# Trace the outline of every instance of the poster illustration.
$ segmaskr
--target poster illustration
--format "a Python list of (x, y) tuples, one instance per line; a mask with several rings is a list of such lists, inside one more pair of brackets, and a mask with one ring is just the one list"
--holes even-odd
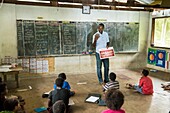
[(155, 65), (156, 63), (156, 56), (157, 50), (149, 48), (148, 49), (148, 64)]
[(156, 55), (156, 66), (160, 66), (159, 67), (165, 68), (166, 56), (166, 51), (164, 50), (157, 50)]

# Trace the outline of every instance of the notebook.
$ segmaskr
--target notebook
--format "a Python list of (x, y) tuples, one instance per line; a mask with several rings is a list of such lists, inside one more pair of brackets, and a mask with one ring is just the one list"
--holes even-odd
[(91, 93), (89, 93), (85, 100), (85, 102), (92, 103), (98, 103), (100, 98), (101, 98), (101, 94)]
[(48, 109), (45, 107), (38, 107), (40, 108), (35, 108), (34, 111), (40, 113), (38, 112), (46, 111)]

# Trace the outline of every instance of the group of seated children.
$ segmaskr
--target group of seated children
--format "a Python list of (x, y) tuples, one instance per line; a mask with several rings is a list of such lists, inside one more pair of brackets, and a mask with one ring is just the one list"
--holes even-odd
[[(71, 90), (71, 88), (69, 84), (66, 80), (66, 74), (64, 73), (60, 73), (58, 76), (58, 78), (62, 78), (64, 81), (63, 86), (62, 84), (62, 88), (66, 89)], [(70, 91), (70, 96), (74, 96), (75, 92), (74, 91)], [(57, 89), (57, 87), (55, 83), (54, 84), (54, 89)]]
[[(54, 90), (50, 92), (49, 96), (47, 97), (49, 98), (48, 105), (48, 109), (49, 113), (69, 113), (69, 98), (75, 94), (75, 92), (74, 91), (70, 91), (71, 88), (69, 84), (66, 80), (66, 76), (65, 73), (60, 73), (55, 81), (54, 88)], [(109, 74), (110, 82), (108, 82), (104, 85), (103, 86), (103, 90), (105, 99), (104, 100), (106, 104), (106, 105), (109, 109), (102, 112), (103, 113), (125, 113), (125, 111), (121, 109), (122, 104), (123, 106), (124, 100), (124, 96), (122, 92), (120, 91), (119, 90), (119, 83), (116, 79), (116, 74), (112, 72)], [(19, 103), (20, 102), (16, 99), (7, 99), (6, 96), (7, 92), (8, 92), (6, 84), (2, 82), (1, 77), (0, 80), (1, 80), (0, 87), (0, 113), (18, 113)], [(142, 77), (141, 77), (138, 85), (126, 84), (128, 88), (137, 90), (139, 92), (142, 94), (148, 94), (146, 95), (153, 94), (153, 86), (152, 81), (148, 76), (150, 71), (143, 69), (142, 73)]]
[[(125, 111), (121, 109), (122, 104), (123, 106), (124, 100), (124, 96), (120, 90), (119, 92), (119, 83), (116, 79), (116, 74), (112, 72), (111, 72), (109, 76), (110, 80), (110, 82), (108, 82), (104, 85), (103, 86), (104, 95), (105, 99), (104, 100), (106, 104), (106, 105), (109, 109), (102, 112), (103, 113), (125, 113)], [(127, 88), (132, 89), (134, 89), (140, 93), (145, 95), (149, 95), (153, 94), (153, 87), (152, 80), (148, 77), (149, 73), (149, 71), (145, 69), (143, 69), (142, 73), (142, 77), (141, 77), (138, 85), (126, 84)]]
[(6, 83), (2, 82), (2, 78), (0, 76), (0, 113), (25, 113), (24, 108), (24, 104), (26, 103), (21, 103), (23, 104), (19, 103), (22, 101), (23, 102), (22, 98), (20, 97), (15, 96), (8, 98), (6, 96), (8, 92), (7, 86)]
[(69, 98), (75, 94), (75, 92), (74, 91), (70, 91), (71, 88), (69, 84), (66, 80), (66, 76), (65, 73), (60, 73), (58, 76), (58, 77), (55, 82), (54, 86), (54, 90), (50, 92), (49, 96), (47, 97), (49, 98), (48, 105), (48, 109), (49, 113), (68, 113), (70, 112), (68, 104), (69, 104)]

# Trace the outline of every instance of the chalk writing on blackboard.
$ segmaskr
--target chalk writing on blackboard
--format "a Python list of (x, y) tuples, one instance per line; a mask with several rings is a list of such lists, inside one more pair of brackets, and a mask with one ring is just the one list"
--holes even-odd
[(35, 27), (36, 41), (36, 54), (39, 55), (47, 55), (48, 53), (48, 28), (47, 21), (35, 21)]
[(24, 49), (23, 36), (23, 28), (22, 27), (23, 23), (22, 25), (22, 20), (18, 20), (17, 23), (17, 44), (18, 52), (18, 56), (24, 56)]
[[(92, 48), (92, 43), (93, 35), (97, 30), (97, 25), (100, 23), (96, 22), (70, 22), (48, 21), (26, 20), (17, 20), (17, 36), (18, 56), (27, 56), (46, 55), (50, 55), (71, 54), (81, 54), (86, 51), (91, 51), (91, 50), (95, 52), (94, 48)], [(135, 23), (131, 22), (132, 23), (118, 22), (104, 22), (105, 28), (104, 30), (108, 33), (110, 41), (110, 46), (113, 46), (115, 52), (136, 52), (138, 51), (139, 23)]]
[(60, 43), (59, 30), (59, 22), (54, 21), (50, 21), (49, 23), (48, 30), (48, 34), (49, 44), (49, 48), (50, 54), (60, 54), (60, 49), (61, 51), (60, 45), (61, 41)]
[(23, 21), (23, 25), (24, 31), (23, 29), (24, 33), (24, 39), (25, 53), (26, 56), (34, 56), (36, 52), (35, 47), (35, 36), (34, 25), (34, 21), (32, 20), (25, 20)]

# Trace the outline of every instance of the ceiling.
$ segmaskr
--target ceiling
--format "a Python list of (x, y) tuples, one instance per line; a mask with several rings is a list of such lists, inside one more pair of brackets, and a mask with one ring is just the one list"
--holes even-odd
[(81, 8), (82, 8), (83, 5), (90, 5), (92, 9), (101, 9), (118, 10), (147, 10), (151, 11), (156, 8), (170, 8), (170, 0), (0, 0), (1, 3), (10, 3), (14, 4), (31, 5), (44, 6), (61, 7)]

